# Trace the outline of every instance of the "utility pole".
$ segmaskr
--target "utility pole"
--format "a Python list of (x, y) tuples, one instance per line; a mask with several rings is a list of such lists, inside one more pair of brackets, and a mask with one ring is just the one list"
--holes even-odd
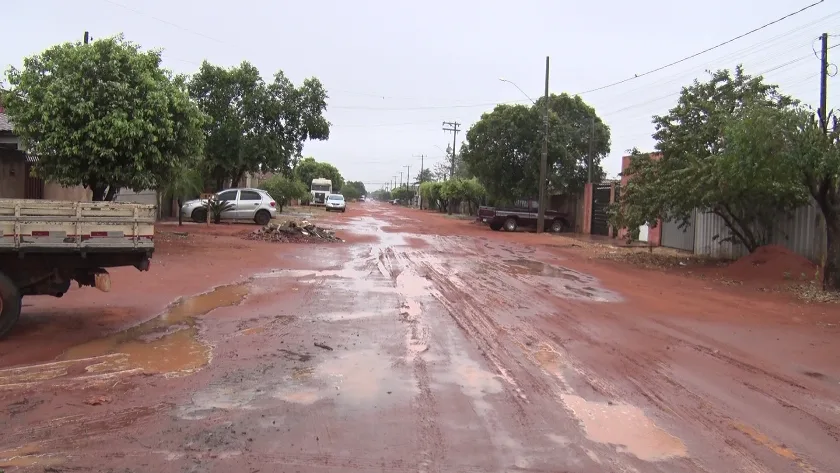
[(406, 179), (406, 187), (409, 188), (410, 178), (410, 165), (406, 165), (405, 168), (407, 168)]
[(402, 180), (403, 174), (403, 173), (404, 172), (400, 171), (400, 187), (402, 187), (403, 183), (403, 178)]
[(424, 164), (424, 160), (425, 154), (418, 155), (420, 156), (415, 155), (412, 157), (420, 157), (421, 161), (421, 169), (419, 174), (418, 175), (418, 201), (419, 207), (421, 210), (423, 209), (422, 204), (422, 196), (419, 191), (419, 186), (423, 184), (420, 180), (423, 176)]
[(587, 167), (588, 171), (588, 183), (592, 184), (593, 174), (594, 148), (595, 142), (595, 117), (593, 116), (591, 120), (591, 127), (589, 148), (588, 165)]
[(87, 31), (85, 31), (84, 36), (84, 44), (89, 44), (89, 32)]
[(539, 200), (537, 222), (537, 233), (541, 233), (544, 231), (545, 217), (545, 202), (547, 171), (547, 165), (549, 121), (549, 58), (547, 55), (545, 65), (545, 94), (544, 99), (545, 103), (544, 124), (544, 133), (540, 165)]
[[(456, 151), (456, 140), (460, 125), (457, 121), (453, 122), (445, 122), (444, 120), (443, 124), (444, 128), (442, 129), (445, 131), (451, 131), (453, 134), (453, 142), (451, 154), (450, 180), (454, 178), (455, 163)], [(453, 199), (450, 198), (448, 204), (448, 213), (450, 216), (453, 212)], [(449, 126), (447, 129), (447, 125)]]
[(393, 184), (392, 190), (395, 189), (396, 189), (397, 179), (396, 181), (397, 177), (396, 174), (394, 177), (393, 175), (394, 182), (394, 186)]
[(821, 56), (821, 68), (820, 111), (821, 124), (824, 132), (827, 132), (828, 123), (827, 100), (827, 86), (828, 64), (828, 34), (824, 32), (821, 36), (821, 43), (822, 47)]

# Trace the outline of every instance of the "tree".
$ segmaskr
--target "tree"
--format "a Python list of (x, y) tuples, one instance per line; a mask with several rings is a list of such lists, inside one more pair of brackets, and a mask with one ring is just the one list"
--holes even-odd
[(384, 189), (379, 189), (370, 194), (378, 201), (387, 201), (392, 200), (392, 197), (390, 192)]
[(308, 140), (325, 140), (329, 138), (329, 123), (323, 116), (326, 106), (327, 93), (317, 78), (306, 79), (298, 88), (280, 71), (275, 74), (272, 82), (266, 83), (256, 68), (247, 61), (230, 69), (212, 65), (205, 61), (190, 82), (188, 91), (204, 112), (211, 117), (204, 130), (206, 137), (206, 167), (217, 188), (222, 188), (228, 180), (235, 188), (247, 173), (270, 172), (289, 173), (301, 155), (304, 142)]
[(331, 179), (334, 192), (340, 192), (344, 184), (344, 179), (336, 167), (328, 163), (316, 161), (313, 157), (307, 157), (298, 163), (294, 170), (294, 176), (308, 187), (311, 186), (312, 180), (318, 178)]
[(424, 202), (425, 201), (430, 209), (436, 209), (440, 211), (446, 211), (446, 201), (442, 196), (443, 183), (433, 181), (431, 182), (425, 182), (420, 185), (419, 191)]
[[(493, 198), (508, 202), (538, 194), (539, 173), (544, 123), (544, 97), (533, 106), (515, 105), (499, 105), (492, 112), (486, 113), (467, 131), (467, 142), (462, 148), (463, 159), (470, 173), (478, 178)], [(548, 163), (550, 190), (556, 192), (576, 192), (582, 189), (588, 177), (587, 164), (592, 126), (591, 121), (595, 120), (593, 172), (595, 178), (600, 180), (604, 174), (600, 165), (600, 160), (610, 152), (610, 130), (596, 114), (594, 109), (585, 103), (580, 97), (562, 94), (550, 96)]]
[(352, 200), (358, 199), (363, 196), (367, 195), (367, 192), (363, 183), (359, 181), (348, 181), (342, 186), (341, 191), (345, 198)]
[(415, 195), (415, 191), (413, 189), (404, 187), (399, 187), (391, 191), (391, 195), (393, 198), (398, 200), (402, 203), (409, 203), (413, 199)]
[(6, 76), (11, 88), (3, 94), (2, 101), (24, 147), (39, 158), (34, 170), (38, 176), (65, 186), (82, 185), (92, 191), (93, 200), (113, 200), (119, 188), (129, 188), (136, 191), (162, 188), (173, 167), (185, 165), (201, 154), (203, 142), (201, 128), (205, 122), (202, 113), (189, 99), (182, 77), (173, 77), (160, 66), (160, 51), (141, 51), (139, 46), (117, 36), (95, 41), (89, 44), (67, 43), (51, 47), (42, 53), (26, 58), (22, 69), (10, 68)]
[(809, 196), (815, 200), (824, 218), (826, 227), (826, 252), (823, 264), (823, 286), (829, 288), (840, 289), (840, 125), (832, 113), (826, 120), (826, 127), (822, 126), (819, 119), (807, 110), (800, 109), (780, 118), (787, 124), (788, 134), (793, 150), (788, 156), (798, 170), (796, 174)]
[(279, 212), (282, 212), (284, 207), (292, 200), (297, 199), (304, 199), (309, 193), (309, 187), (297, 180), (289, 178), (280, 174), (276, 174), (263, 182), (260, 188), (268, 192), (277, 204)]
[(790, 211), (806, 202), (806, 194), (797, 180), (795, 169), (787, 156), (791, 153), (790, 141), (786, 136), (787, 125), (778, 118), (795, 104), (794, 100), (778, 93), (775, 86), (765, 84), (761, 77), (747, 77), (739, 66), (733, 75), (728, 71), (716, 71), (708, 82), (696, 82), (682, 90), (678, 103), (667, 115), (655, 117), (657, 147), (662, 157), (656, 161), (645, 155), (634, 156), (625, 174), (630, 176), (629, 183), (622, 191), (621, 203), (613, 209), (613, 225), (633, 229), (645, 223), (655, 223), (658, 219), (680, 221), (683, 226), (694, 209), (712, 212), (720, 217), (732, 234), (731, 240), (741, 243), (751, 252), (770, 241), (774, 223), (780, 214)]
[(201, 174), (197, 168), (181, 164), (174, 167), (170, 168), (170, 172), (163, 189), (163, 193), (168, 196), (176, 199), (178, 207), (178, 223), (180, 227), (183, 223), (181, 209), (184, 198), (195, 196), (201, 193), (203, 186), (203, 179)]
[(435, 180), (432, 170), (428, 168), (424, 168), (417, 174), (415, 183), (421, 184), (425, 182), (429, 182)]

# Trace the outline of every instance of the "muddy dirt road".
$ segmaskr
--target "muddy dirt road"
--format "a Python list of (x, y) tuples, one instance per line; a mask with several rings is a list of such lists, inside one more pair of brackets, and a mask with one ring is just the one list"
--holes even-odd
[(113, 293), (73, 290), (62, 300), (28, 299), (20, 325), (0, 346), (0, 467), (8, 471), (219, 472), (833, 472), (840, 463), (840, 313), (836, 305), (802, 305), (779, 295), (744, 291), (699, 280), (586, 259), (562, 236), (497, 233), (467, 222), (382, 204), (359, 204), (344, 215), (323, 217), (349, 240), (346, 244), (298, 245), (243, 241), (240, 227), (188, 228), (191, 235), (160, 238), (152, 273), (118, 272), (113, 277)]

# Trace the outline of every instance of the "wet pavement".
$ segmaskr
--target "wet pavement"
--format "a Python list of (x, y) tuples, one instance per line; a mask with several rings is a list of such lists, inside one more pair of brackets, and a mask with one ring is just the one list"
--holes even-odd
[[(348, 234), (348, 244), (304, 245), (253, 243), (234, 250), (236, 228), (214, 236), (199, 259), (164, 260), (170, 281), (153, 287), (138, 277), (121, 302), (105, 298), (109, 310), (143, 315), (141, 320), (85, 337), (51, 357), (35, 350), (14, 355), (5, 346), (53, 345), (61, 333), (20, 330), (1, 343), (0, 374), (0, 467), (7, 471), (218, 472), (242, 471), (419, 472), (831, 472), (840, 462), (840, 365), (836, 308), (795, 307), (786, 302), (751, 302), (748, 296), (712, 293), (704, 285), (597, 265), (560, 251), (550, 235), (504, 234), (438, 215), (367, 203), (343, 215), (326, 217), (333, 227)], [(40, 320), (49, 311), (61, 322), (85, 304), (83, 295), (70, 294), (70, 309), (48, 299), (34, 298), (28, 312)], [(120, 298), (119, 277), (115, 277), (113, 297)], [(165, 294), (174, 296), (155, 312)]]

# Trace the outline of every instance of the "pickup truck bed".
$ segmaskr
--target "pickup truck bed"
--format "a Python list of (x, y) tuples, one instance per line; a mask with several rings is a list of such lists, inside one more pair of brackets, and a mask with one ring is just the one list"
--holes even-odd
[[(478, 220), (489, 225), (492, 230), (497, 230), (515, 231), (521, 227), (536, 227), (538, 214), (537, 209), (522, 209), (510, 208), (510, 209), (481, 206), (478, 212)], [(545, 210), (545, 226), (547, 230), (557, 233), (570, 230), (570, 224), (567, 214), (551, 210)]]
[(0, 336), (4, 335), (19, 317), (21, 296), (45, 294), (61, 297), (68, 289), (73, 279), (81, 286), (95, 286), (103, 290), (111, 288), (105, 267), (133, 266), (142, 271), (148, 270), (154, 247), (153, 239), (156, 207), (152, 205), (106, 202), (80, 202), (10, 199), (0, 199)]

